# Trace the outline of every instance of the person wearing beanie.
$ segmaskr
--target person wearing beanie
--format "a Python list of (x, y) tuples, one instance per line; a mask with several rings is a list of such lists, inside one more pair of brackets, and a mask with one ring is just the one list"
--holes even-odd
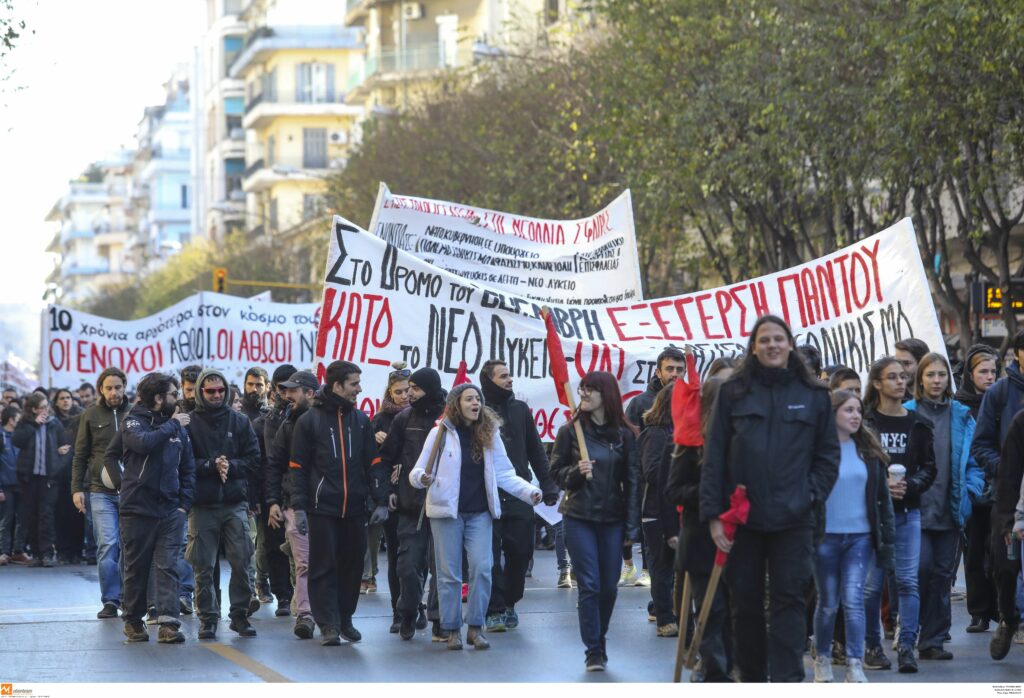
[[(351, 621), (358, 603), (366, 543), (366, 526), (383, 522), (387, 517), (387, 473), (383, 471), (369, 418), (354, 404), (361, 390), (361, 368), (347, 361), (335, 361), (327, 366), (324, 386), (315, 397), (311, 408), (296, 421), (290, 455), (291, 500), (296, 528), (309, 536), (309, 568), (308, 589), (312, 614), (320, 628), (322, 645), (339, 645), (342, 637), (351, 642), (358, 642), (362, 637)], [(372, 514), (368, 510), (367, 502), (372, 502)]]
[(221, 543), (231, 568), (229, 587), (231, 629), (243, 637), (254, 637), (257, 633), (248, 620), (253, 591), (248, 574), (249, 561), (254, 552), (249, 526), (248, 507), (248, 489), (253, 470), (259, 466), (261, 453), (254, 431), (248, 417), (228, 407), (228, 382), (221, 372), (208, 368), (198, 376), (195, 388), (195, 408), (187, 428), (191, 439), (196, 468), (196, 492), (194, 505), (189, 515), (189, 535), (186, 558), (195, 570), (196, 604), (200, 620), (199, 639), (215, 639), (220, 612), (213, 582)]
[[(503, 515), (493, 523), (493, 551), (492, 584), (486, 622), (488, 632), (500, 632), (518, 627), (518, 617), (514, 606), (523, 598), (527, 571), (533, 555), (534, 527), (534, 510), (503, 489), (498, 490)], [(558, 487), (550, 477), (547, 457), (528, 405), (514, 396), (512, 375), (503, 361), (486, 361), (480, 372), (480, 385), (485, 402), (500, 418), (500, 435), (508, 457), (519, 477), (530, 482), (535, 474), (542, 490), (544, 504), (554, 505), (558, 498)]]
[[(434, 537), (435, 563), (438, 575), (438, 592), (442, 631), (447, 633), (448, 649), (462, 649), (461, 630), (463, 619), (461, 600), (463, 550), (468, 560), (470, 587), (465, 619), (469, 626), (467, 642), (479, 651), (489, 647), (483, 628), (491, 587), (493, 521), (503, 516), (498, 487), (533, 506), (542, 502), (542, 491), (516, 474), (499, 434), (500, 418), (485, 405), (481, 389), (467, 382), (456, 387), (449, 393), (442, 424), (430, 431), (419, 458), (408, 479), (413, 488), (426, 489), (425, 511)], [(445, 433), (444, 446), (437, 451), (436, 462), (431, 462), (434, 442), (441, 437)]]
[[(389, 509), (397, 514), (398, 555), (396, 564), (399, 592), (394, 610), (399, 624), (398, 631), (402, 640), (412, 640), (417, 628), (424, 629), (428, 620), (433, 622), (432, 638), (436, 641), (444, 641), (446, 637), (441, 630), (437, 598), (436, 576), (433, 561), (431, 528), (426, 525), (418, 526), (420, 514), (424, 506), (425, 494), (410, 484), (408, 477), (419, 458), (428, 434), (444, 411), (447, 394), (442, 388), (439, 374), (432, 368), (422, 368), (409, 375), (409, 406), (396, 415), (380, 450), (382, 468), (389, 473)], [(423, 587), (428, 568), (431, 574), (426, 615), (422, 603)]]

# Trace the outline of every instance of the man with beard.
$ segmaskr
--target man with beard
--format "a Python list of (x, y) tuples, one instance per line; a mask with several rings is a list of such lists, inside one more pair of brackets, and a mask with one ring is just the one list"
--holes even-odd
[(177, 379), (167, 374), (153, 373), (144, 377), (138, 387), (139, 403), (131, 410), (118, 439), (110, 443), (108, 457), (114, 460), (123, 459), (124, 470), (120, 483), (119, 518), (124, 574), (123, 587), (125, 634), (129, 642), (143, 642), (149, 639), (143, 619), (147, 605), (147, 588), (152, 564), (155, 571), (155, 601), (160, 628), (157, 640), (162, 643), (181, 643), (185, 638), (179, 629), (178, 582), (177, 566), (185, 519), (192, 505), (195, 489), (195, 467), (189, 435), (186, 428), (190, 422), (189, 414), (175, 412), (178, 395)]
[(400, 617), (399, 636), (404, 640), (411, 640), (415, 633), (417, 616), (420, 611), (424, 584), (429, 564), (431, 580), (428, 602), (428, 618), (433, 624), (432, 639), (439, 642), (447, 641), (447, 633), (441, 631), (430, 527), (426, 522), (418, 528), (419, 518), (424, 505), (426, 490), (413, 488), (408, 476), (415, 466), (430, 431), (445, 410), (447, 394), (441, 387), (440, 377), (436, 370), (422, 367), (409, 376), (410, 405), (396, 416), (381, 449), (381, 461), (387, 472), (391, 473), (390, 481), (389, 507), (399, 513), (398, 527), (399, 549), (397, 560), (400, 594), (395, 610)]
[(339, 645), (341, 636), (350, 642), (358, 642), (362, 637), (351, 621), (358, 602), (366, 544), (367, 502), (371, 497), (375, 507), (368, 521), (372, 525), (387, 519), (387, 474), (381, 471), (376, 442), (369, 418), (354, 406), (361, 389), (359, 367), (347, 361), (334, 361), (327, 367), (325, 385), (315, 397), (311, 408), (296, 421), (292, 439), (290, 466), (292, 504), (297, 529), (307, 528), (309, 536), (309, 591), (311, 610), (321, 630), (322, 645)]
[[(534, 532), (534, 512), (530, 505), (500, 489), (501, 518), (494, 521), (492, 526), (493, 548), (492, 586), (486, 620), (487, 632), (500, 632), (518, 627), (518, 618), (514, 605), (523, 598), (527, 570), (533, 554)], [(502, 361), (492, 360), (484, 363), (479, 377), (486, 404), (501, 417), (500, 433), (508, 456), (518, 476), (529, 482), (532, 478), (531, 465), (543, 493), (543, 502), (548, 505), (556, 504), (558, 497), (558, 486), (550, 478), (547, 458), (528, 406), (525, 402), (516, 399), (512, 390), (513, 380), (506, 364)], [(504, 566), (501, 558), (504, 551)]]
[(274, 536), (282, 537), (286, 534), (294, 565), (294, 595), (297, 619), (294, 628), (294, 634), (301, 639), (312, 639), (314, 632), (314, 622), (311, 611), (308, 590), (308, 572), (309, 548), (307, 522), (300, 530), (296, 524), (295, 512), (291, 504), (291, 496), (288, 475), (293, 432), (297, 421), (309, 408), (320, 385), (311, 371), (297, 371), (288, 380), (278, 383), (278, 389), (289, 406), (284, 420), (268, 448), (265, 480), (268, 511), (268, 525)]
[(218, 550), (222, 544), (231, 569), (229, 588), (231, 629), (243, 637), (254, 637), (256, 632), (247, 619), (252, 591), (248, 574), (249, 561), (254, 552), (249, 530), (247, 489), (252, 472), (259, 464), (260, 452), (256, 437), (248, 418), (230, 409), (227, 403), (228, 382), (220, 371), (209, 369), (199, 375), (195, 390), (196, 405), (189, 428), (196, 464), (196, 490), (195, 505), (189, 516), (189, 540), (186, 557), (195, 570), (196, 584), (196, 602), (201, 623), (198, 639), (215, 639), (220, 612), (214, 587)]
[(196, 407), (195, 391), (196, 383), (200, 374), (202, 371), (202, 367), (198, 365), (189, 365), (182, 369), (180, 374), (181, 382), (182, 399), (179, 404), (179, 410), (186, 412), (192, 412)]
[(109, 477), (104, 478), (104, 454), (113, 437), (120, 431), (129, 411), (130, 404), (124, 394), (127, 380), (124, 373), (116, 367), (109, 367), (100, 374), (97, 384), (100, 394), (98, 402), (85, 410), (80, 419), (73, 457), (71, 483), (73, 504), (79, 512), (92, 519), (97, 548), (97, 562), (102, 608), (96, 616), (100, 619), (116, 618), (121, 605), (122, 597), (118, 512), (118, 493)]

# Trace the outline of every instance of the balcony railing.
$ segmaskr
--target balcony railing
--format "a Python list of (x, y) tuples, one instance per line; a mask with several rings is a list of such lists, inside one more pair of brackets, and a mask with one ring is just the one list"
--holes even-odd
[(320, 94), (308, 95), (297, 95), (293, 93), (285, 93), (271, 96), (263, 94), (254, 95), (246, 104), (244, 112), (247, 116), (252, 110), (261, 104), (311, 105), (326, 104), (345, 104), (345, 94), (327, 95)]
[(456, 68), (471, 65), (473, 61), (473, 46), (459, 46), (453, 53), (446, 44), (429, 43), (409, 47), (404, 50), (398, 49), (383, 49), (379, 53), (368, 56), (361, 71), (351, 71), (346, 89), (350, 91), (363, 82), (378, 74), (400, 73), (410, 73), (448, 68)]
[(263, 158), (260, 158), (254, 162), (247, 167), (246, 167), (244, 175), (246, 179), (251, 176), (256, 172), (261, 169), (265, 168), (265, 163)]

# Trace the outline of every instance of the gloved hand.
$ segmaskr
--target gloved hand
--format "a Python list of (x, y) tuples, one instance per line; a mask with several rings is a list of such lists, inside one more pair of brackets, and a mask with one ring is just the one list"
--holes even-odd
[(559, 494), (556, 490), (553, 492), (548, 492), (543, 495), (543, 504), (549, 506), (553, 506), (558, 502)]
[(294, 520), (296, 529), (300, 535), (306, 535), (308, 532), (308, 521), (306, 512), (297, 509), (294, 513)]
[(369, 520), (369, 525), (374, 525), (385, 522), (388, 517), (388, 510), (387, 506), (377, 506), (372, 513)]

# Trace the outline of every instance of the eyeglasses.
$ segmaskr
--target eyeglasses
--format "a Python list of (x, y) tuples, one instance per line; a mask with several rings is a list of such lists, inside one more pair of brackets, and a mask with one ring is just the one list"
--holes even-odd
[(400, 378), (407, 378), (411, 376), (411, 369), (406, 368), (393, 371), (389, 373), (389, 380)]
[(204, 388), (203, 393), (207, 395), (217, 395), (226, 393), (226, 388)]
[(594, 393), (598, 393), (602, 392), (599, 389), (587, 386), (580, 386), (577, 392), (581, 395), (590, 395)]

